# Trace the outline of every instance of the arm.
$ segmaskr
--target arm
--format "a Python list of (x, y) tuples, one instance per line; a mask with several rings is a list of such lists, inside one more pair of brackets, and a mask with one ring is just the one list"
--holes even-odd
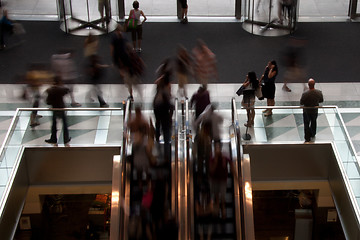
[(277, 72), (272, 69), (274, 68), (271, 68), (269, 72), (268, 77), (269, 79), (274, 77), (277, 73)]
[(147, 19), (145, 15), (141, 9), (141, 12), (140, 12), (144, 19), (142, 22), (143, 24)]

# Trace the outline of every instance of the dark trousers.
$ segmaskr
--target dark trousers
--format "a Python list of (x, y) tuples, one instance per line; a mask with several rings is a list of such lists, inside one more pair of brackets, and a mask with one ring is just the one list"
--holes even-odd
[(305, 141), (310, 141), (311, 137), (315, 137), (316, 133), (317, 124), (318, 110), (316, 109), (304, 109), (303, 112), (304, 130), (305, 136), (304, 135)]
[(68, 142), (69, 138), (69, 134), (68, 129), (67, 120), (65, 111), (53, 111), (52, 124), (51, 133), (51, 137), (50, 139), (55, 142), (57, 142), (57, 122), (57, 118), (62, 119), (63, 125), (63, 132), (64, 142)]
[(164, 156), (166, 161), (170, 160), (171, 147), (170, 143), (171, 137), (171, 128), (172, 124), (171, 121), (171, 117), (169, 116), (169, 112), (164, 110), (161, 108), (156, 108), (154, 109), (155, 121), (155, 133), (156, 141), (159, 141), (160, 136), (162, 130), (164, 142)]

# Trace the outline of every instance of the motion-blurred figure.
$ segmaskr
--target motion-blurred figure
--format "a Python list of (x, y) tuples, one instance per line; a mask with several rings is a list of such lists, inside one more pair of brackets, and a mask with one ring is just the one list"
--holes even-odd
[[(70, 93), (69, 89), (61, 85), (61, 80), (59, 76), (56, 76), (54, 80), (54, 85), (46, 90), (47, 94), (46, 102), (47, 104), (52, 106), (52, 108), (65, 108), (64, 97), (66, 95)], [(64, 144), (68, 144), (70, 142), (71, 138), (69, 135), (68, 127), (67, 122), (66, 112), (61, 110), (53, 110), (52, 113), (53, 113), (52, 120), (51, 135), (50, 139), (47, 139), (44, 141), (50, 144), (57, 144), (57, 123), (56, 123), (58, 118), (62, 119), (63, 125), (63, 134)]]
[(285, 49), (283, 55), (283, 63), (286, 68), (284, 74), (284, 84), (282, 88), (284, 91), (291, 92), (291, 90), (287, 84), (294, 82), (299, 82), (304, 83), (304, 90), (306, 87), (306, 63), (304, 53), (304, 47), (307, 41), (302, 39), (290, 38), (288, 45)]
[(13, 34), (13, 30), (14, 26), (11, 20), (9, 19), (7, 10), (3, 10), (2, 16), (0, 19), (0, 50), (1, 50), (5, 49), (6, 45), (5, 44), (5, 36), (9, 34), (9, 35)]
[[(27, 95), (27, 93), (28, 89), (31, 93), (32, 101), (32, 108), (37, 108), (39, 107), (41, 98), (40, 87), (44, 84), (52, 83), (53, 81), (53, 74), (46, 69), (45, 65), (41, 64), (31, 64), (25, 76), (25, 81), (27, 85), (27, 87), (25, 90), (24, 94)], [(41, 115), (37, 114), (37, 111), (32, 111), (31, 115), (30, 116), (30, 127), (34, 128), (35, 127), (39, 125), (40, 125), (38, 119), (42, 117)]]
[(75, 99), (73, 89), (73, 84), (75, 84), (79, 77), (77, 69), (75, 62), (73, 58), (74, 54), (74, 50), (61, 50), (57, 53), (52, 55), (51, 58), (51, 66), (53, 71), (56, 76), (60, 78), (62, 82), (66, 85), (69, 90), (69, 94), (71, 98), (71, 106), (74, 107), (79, 107), (82, 105), (81, 104), (75, 101)]
[(226, 194), (227, 183), (228, 173), (228, 164), (232, 174), (235, 179), (237, 179), (237, 175), (233, 163), (230, 158), (222, 153), (222, 147), (220, 142), (216, 142), (214, 146), (214, 156), (210, 158), (209, 169), (209, 177), (211, 193), (214, 203), (217, 209), (221, 209), (221, 214), (222, 218), (226, 218), (225, 198)]
[(221, 138), (221, 126), (223, 122), (223, 118), (220, 114), (215, 111), (215, 106), (213, 105), (208, 105), (204, 111), (200, 115), (195, 122), (195, 128), (198, 129), (200, 125), (201, 126), (208, 124), (209, 124), (211, 132), (210, 133), (211, 139), (215, 142), (220, 142)]
[(92, 84), (92, 88), (88, 94), (87, 94), (89, 99), (92, 99), (91, 95), (94, 93), (96, 95), (100, 105), (100, 107), (107, 107), (109, 106), (105, 101), (103, 97), (102, 92), (99, 85), (101, 82), (105, 70), (108, 66), (109, 65), (102, 64), (98, 55), (91, 55), (88, 60), (88, 64), (86, 68), (87, 75)]
[(141, 99), (142, 99), (142, 93), (139, 85), (141, 81), (141, 78), (144, 72), (145, 66), (145, 65), (143, 61), (139, 55), (128, 45), (127, 49), (127, 53), (129, 58), (128, 64), (125, 68), (124, 75), (124, 82), (126, 85), (128, 89), (130, 98), (133, 98), (133, 89), (134, 87), (137, 91)]
[(210, 96), (209, 92), (206, 87), (207, 86), (200, 86), (197, 91), (197, 92), (193, 94), (190, 100), (190, 103), (191, 107), (195, 107), (195, 121), (200, 115), (206, 108), (210, 103)]
[(208, 48), (204, 41), (198, 39), (197, 44), (197, 46), (193, 49), (192, 54), (193, 52), (194, 63), (195, 77), (197, 81), (201, 84), (206, 87), (209, 81), (214, 80), (218, 81), (218, 75), (216, 63), (216, 57), (214, 53)]
[(183, 46), (179, 46), (177, 52), (176, 63), (175, 61), (176, 67), (176, 72), (178, 83), (178, 95), (182, 98), (187, 98), (186, 86), (189, 81), (189, 77), (192, 75), (191, 60), (190, 56), (188, 52)]
[(293, 0), (278, 0), (278, 11), (279, 23), (283, 25), (284, 19), (286, 17), (286, 13), (289, 22), (291, 21), (292, 13), (292, 8), (294, 4), (295, 1)]
[(160, 136), (162, 131), (164, 143), (164, 157), (166, 162), (170, 163), (170, 155), (171, 151), (170, 147), (171, 147), (170, 143), (172, 122), (172, 116), (174, 107), (171, 101), (171, 90), (170, 77), (170, 73), (167, 73), (158, 79), (157, 78), (156, 83), (157, 87), (155, 96), (153, 101), (153, 105), (156, 122), (155, 120), (155, 131), (156, 129), (155, 137), (157, 142), (160, 142)]
[(84, 57), (86, 61), (90, 56), (94, 55), (97, 55), (98, 53), (98, 49), (99, 41), (98, 36), (94, 35), (90, 33), (86, 38), (84, 42)]

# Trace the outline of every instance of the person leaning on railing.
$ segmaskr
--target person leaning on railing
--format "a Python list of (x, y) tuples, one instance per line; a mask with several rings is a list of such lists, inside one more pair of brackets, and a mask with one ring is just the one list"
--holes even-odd
[(300, 101), (300, 105), (304, 105), (303, 111), (304, 129), (305, 137), (304, 135), (305, 141), (305, 143), (309, 142), (315, 138), (317, 125), (318, 108), (316, 107), (320, 105), (318, 104), (323, 102), (323, 95), (321, 91), (317, 89), (315, 89), (315, 80), (311, 78), (308, 81), (308, 83), (309, 89), (303, 93), (301, 98)]

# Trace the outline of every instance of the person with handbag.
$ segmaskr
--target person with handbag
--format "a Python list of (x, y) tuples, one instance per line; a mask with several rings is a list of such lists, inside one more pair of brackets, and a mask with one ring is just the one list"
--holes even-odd
[[(132, 36), (133, 47), (136, 52), (141, 52), (142, 50), (141, 46), (142, 36), (142, 25), (147, 19), (143, 11), (139, 9), (139, 2), (134, 0), (133, 4), (133, 8), (130, 12), (129, 15), (129, 19), (127, 25), (127, 29), (131, 30)], [(143, 20), (140, 19), (141, 16), (143, 16)], [(136, 46), (136, 39), (138, 44)], [(135, 47), (138, 46), (138, 48)]]
[(244, 82), (242, 86), (243, 88), (243, 98), (241, 103), (244, 108), (246, 108), (247, 114), (247, 122), (243, 125), (247, 127), (251, 127), (254, 125), (255, 111), (254, 107), (255, 103), (255, 93), (259, 88), (259, 82), (257, 78), (256, 73), (252, 71), (253, 72), (248, 72), (248, 73)]

